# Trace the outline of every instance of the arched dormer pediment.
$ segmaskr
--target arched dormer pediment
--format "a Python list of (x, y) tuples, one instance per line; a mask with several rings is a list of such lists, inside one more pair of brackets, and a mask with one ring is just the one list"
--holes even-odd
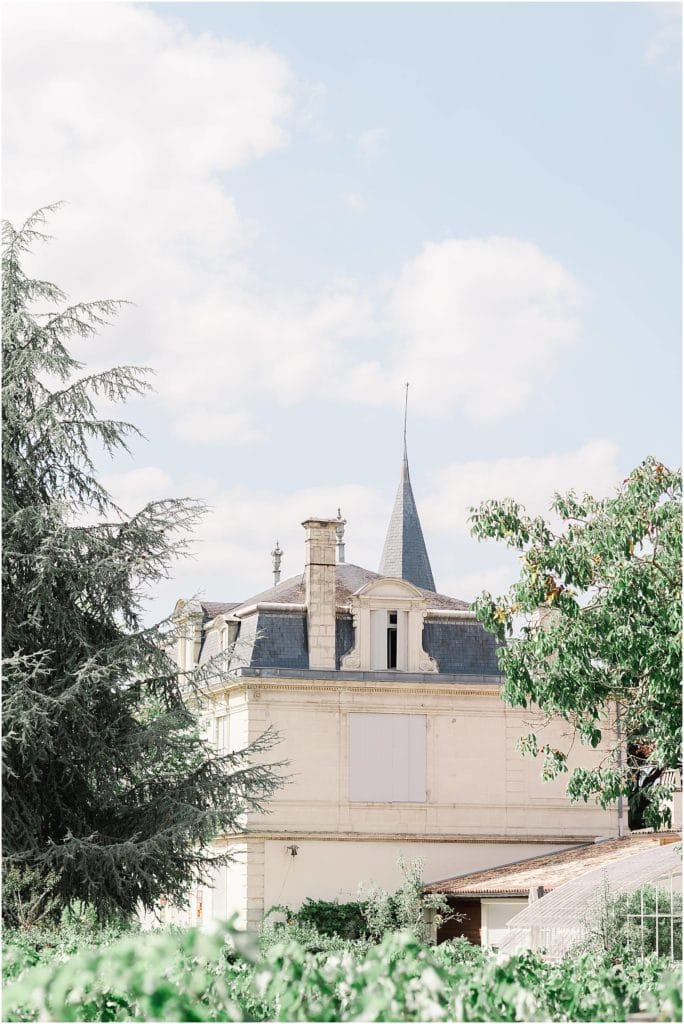
[(172, 617), (176, 630), (176, 660), (181, 670), (186, 671), (192, 668), (198, 661), (202, 638), (202, 622), (203, 616), (202, 607), (199, 601), (195, 599), (179, 599), (176, 603)]
[(395, 597), (402, 600), (418, 600), (425, 604), (425, 600), (420, 590), (415, 586), (407, 581), (393, 577), (381, 577), (366, 584), (355, 593), (352, 599), (357, 598), (391, 598)]
[(419, 589), (407, 581), (393, 577), (381, 577), (366, 584), (351, 597), (351, 605), (355, 639), (354, 648), (341, 660), (341, 668), (345, 670), (410, 672), (415, 673), (437, 672), (437, 664), (424, 650), (422, 644), (423, 623), (427, 608), (427, 601)]
[(218, 636), (218, 649), (222, 651), (228, 650), (234, 643), (237, 638), (240, 620), (231, 615), (220, 613), (205, 627), (206, 633), (215, 632)]
[(203, 615), (202, 607), (199, 601), (195, 599), (186, 599), (180, 598), (176, 603), (173, 611), (172, 618), (175, 621), (188, 618), (194, 618), (199, 617), (201, 622)]

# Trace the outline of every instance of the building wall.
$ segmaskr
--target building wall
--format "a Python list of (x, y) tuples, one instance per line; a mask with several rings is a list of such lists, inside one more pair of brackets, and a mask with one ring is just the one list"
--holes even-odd
[(501, 898), (481, 900), (481, 945), (489, 947), (498, 947), (507, 932), (507, 925), (511, 918), (528, 906), (528, 899)]
[[(256, 928), (268, 907), (282, 902), (296, 909), (307, 898), (354, 900), (361, 882), (394, 891), (403, 881), (398, 857), (422, 859), (424, 880), (432, 881), (567, 848), (575, 843), (617, 833), (617, 813), (588, 804), (570, 805), (564, 793), (564, 777), (550, 783), (541, 782), (541, 762), (518, 754), (516, 740), (536, 726), (532, 714), (507, 708), (499, 699), (497, 686), (462, 683), (425, 683), (398, 676), (396, 682), (261, 677), (236, 680), (213, 700), (213, 714), (229, 715), (231, 747), (245, 745), (273, 726), (282, 738), (271, 754), (272, 760), (287, 760), (285, 785), (268, 804), (268, 815), (250, 815), (245, 822), (250, 834), (233, 849), (237, 857), (213, 892), (202, 901), (204, 920), (237, 912), (239, 925)], [(350, 716), (354, 714), (424, 716), (426, 801), (350, 801)], [(574, 744), (571, 764), (594, 764), (604, 753)], [(543, 731), (543, 742), (570, 745), (559, 723)], [(496, 909), (491, 910), (492, 929), (499, 927)]]
[[(498, 843), (413, 842), (399, 839), (362, 841), (317, 840), (288, 838), (265, 840), (265, 881), (263, 897), (263, 911), (280, 902), (296, 910), (308, 897), (346, 902), (359, 899), (359, 888), (381, 887), (390, 893), (398, 889), (404, 880), (399, 861), (400, 857), (407, 861), (422, 860), (424, 879), (436, 879), (496, 866), (507, 861), (551, 853), (564, 848), (564, 844)], [(298, 847), (296, 856), (292, 856), (289, 847), (294, 843)]]
[[(530, 712), (509, 709), (500, 701), (497, 686), (477, 687), (467, 684), (366, 683), (261, 679), (235, 688), (235, 710), (248, 702), (250, 741), (271, 725), (282, 738), (272, 756), (288, 761), (286, 784), (269, 804), (269, 817), (250, 816), (249, 828), (272, 831), (291, 830), (378, 835), (401, 833), (431, 837), (458, 836), (554, 837), (593, 838), (617, 833), (616, 810), (604, 810), (591, 803), (571, 805), (564, 794), (566, 777), (543, 783), (540, 760), (521, 756), (516, 747), (518, 738), (536, 727)], [(349, 790), (350, 714), (418, 715), (426, 717), (426, 800), (422, 802), (351, 801)], [(570, 764), (594, 765), (605, 753), (575, 743)], [(566, 727), (557, 723), (542, 730), (543, 742), (570, 747)], [(369, 751), (369, 764), (376, 752)]]

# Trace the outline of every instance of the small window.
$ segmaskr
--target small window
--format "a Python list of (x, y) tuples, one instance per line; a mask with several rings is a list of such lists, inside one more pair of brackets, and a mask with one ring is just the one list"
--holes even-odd
[(408, 612), (402, 611), (380, 609), (371, 611), (371, 668), (378, 670), (392, 670), (407, 671), (407, 653), (408, 639), (407, 634)]
[(397, 669), (397, 611), (390, 611), (388, 614), (387, 639), (387, 669)]

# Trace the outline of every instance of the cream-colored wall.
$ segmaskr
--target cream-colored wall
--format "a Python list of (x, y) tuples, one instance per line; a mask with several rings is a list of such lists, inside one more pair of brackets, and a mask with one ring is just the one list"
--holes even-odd
[(492, 947), (498, 947), (507, 933), (507, 923), (517, 914), (528, 906), (528, 899), (519, 899), (497, 898), (499, 899), (481, 899), (481, 942), (483, 946)]
[[(272, 725), (282, 738), (272, 756), (288, 761), (288, 782), (270, 803), (268, 817), (250, 815), (249, 828), (268, 831), (291, 830), (385, 835), (399, 833), (440, 837), (446, 835), (594, 838), (618, 833), (616, 809), (603, 810), (592, 803), (570, 804), (565, 794), (566, 775), (548, 783), (541, 780), (541, 760), (522, 756), (515, 745), (535, 724), (531, 713), (507, 708), (499, 699), (497, 689), (447, 684), (415, 684), (398, 679), (397, 684), (347, 684), (264, 680), (235, 691), (229, 702), (236, 715), (243, 715), (248, 701), (248, 736), (251, 740)], [(427, 716), (427, 800), (423, 803), (352, 803), (349, 799), (348, 715), (355, 712), (417, 714)], [(557, 723), (543, 728), (543, 742), (563, 748), (570, 747), (567, 726)], [(595, 764), (603, 755), (576, 742), (571, 752), (570, 767)]]
[[(231, 714), (231, 744), (247, 745), (272, 725), (282, 738), (267, 758), (290, 761), (284, 770), (289, 778), (268, 805), (269, 814), (249, 815), (245, 823), (251, 834), (234, 849), (238, 857), (216, 895), (205, 895), (205, 921), (220, 915), (224, 902), (227, 917), (237, 911), (239, 926), (257, 928), (266, 909), (278, 902), (297, 908), (306, 897), (347, 900), (355, 898), (360, 883), (375, 884), (393, 892), (403, 881), (397, 857), (422, 858), (424, 879), (432, 881), (567, 848), (571, 843), (617, 834), (617, 813), (588, 804), (571, 805), (564, 793), (566, 775), (551, 783), (541, 782), (541, 762), (518, 754), (516, 740), (535, 726), (531, 713), (509, 709), (500, 701), (497, 688), (468, 683), (458, 684), (425, 683), (398, 678), (396, 682), (354, 680), (346, 680), (241, 679), (227, 687), (212, 704), (216, 714)], [(355, 712), (426, 715), (427, 738), (426, 765), (427, 799), (424, 803), (352, 803), (349, 799), (348, 715)], [(575, 743), (569, 765), (594, 765), (602, 754)], [(544, 729), (542, 742), (557, 746), (570, 745), (559, 723)], [(294, 858), (286, 848), (294, 844), (299, 848)]]
[(307, 897), (345, 902), (357, 899), (360, 885), (381, 887), (390, 892), (396, 891), (405, 880), (398, 862), (400, 856), (408, 861), (417, 859), (422, 861), (423, 876), (426, 882), (495, 866), (511, 861), (554, 852), (564, 848), (563, 844), (555, 845), (526, 843), (504, 844), (403, 842), (399, 841), (297, 841), (297, 855), (293, 857), (288, 849), (292, 840), (265, 841), (265, 885), (263, 898), (264, 910), (280, 902), (296, 910)]

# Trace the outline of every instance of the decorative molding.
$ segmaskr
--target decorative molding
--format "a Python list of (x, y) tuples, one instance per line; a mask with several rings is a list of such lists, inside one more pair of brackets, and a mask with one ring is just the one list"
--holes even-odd
[(272, 691), (299, 692), (374, 694), (398, 694), (416, 696), (450, 696), (454, 697), (467, 696), (498, 697), (501, 684), (490, 684), (487, 688), (464, 684), (441, 684), (438, 688), (427, 683), (421, 686), (407, 686), (398, 679), (396, 684), (368, 684), (348, 682), (338, 684), (325, 681), (308, 683), (264, 680), (248, 677), (233, 681), (226, 680), (212, 689), (212, 696), (227, 691), (234, 692), (251, 691), (255, 693)]
[(231, 615), (237, 618), (245, 617), (253, 614), (259, 611), (284, 612), (297, 612), (301, 613), (306, 612), (307, 608), (306, 604), (300, 603), (257, 602), (232, 611)]
[(341, 669), (345, 671), (368, 671), (373, 669), (371, 645), (372, 625), (372, 612), (395, 610), (406, 615), (406, 657), (407, 667), (397, 671), (405, 673), (437, 674), (439, 670), (437, 662), (422, 647), (423, 624), (426, 614), (426, 601), (417, 587), (407, 581), (390, 577), (383, 577), (369, 582), (353, 595), (351, 602), (354, 632), (354, 648), (341, 659)]
[(426, 617), (430, 619), (440, 618), (447, 619), (458, 620), (477, 621), (476, 613), (468, 609), (449, 609), (429, 608), (426, 609)]
[(384, 833), (317, 832), (305, 830), (288, 829), (280, 831), (274, 830), (253, 831), (232, 836), (226, 835), (219, 836), (214, 842), (225, 844), (238, 844), (256, 842), (289, 840), (294, 841), (353, 842), (375, 842), (382, 843), (391, 842), (488, 845), (495, 844), (518, 845), (532, 845), (539, 844), (561, 846), (586, 845), (593, 844), (595, 836), (541, 835), (472, 835), (464, 834), (446, 835), (442, 834)]

